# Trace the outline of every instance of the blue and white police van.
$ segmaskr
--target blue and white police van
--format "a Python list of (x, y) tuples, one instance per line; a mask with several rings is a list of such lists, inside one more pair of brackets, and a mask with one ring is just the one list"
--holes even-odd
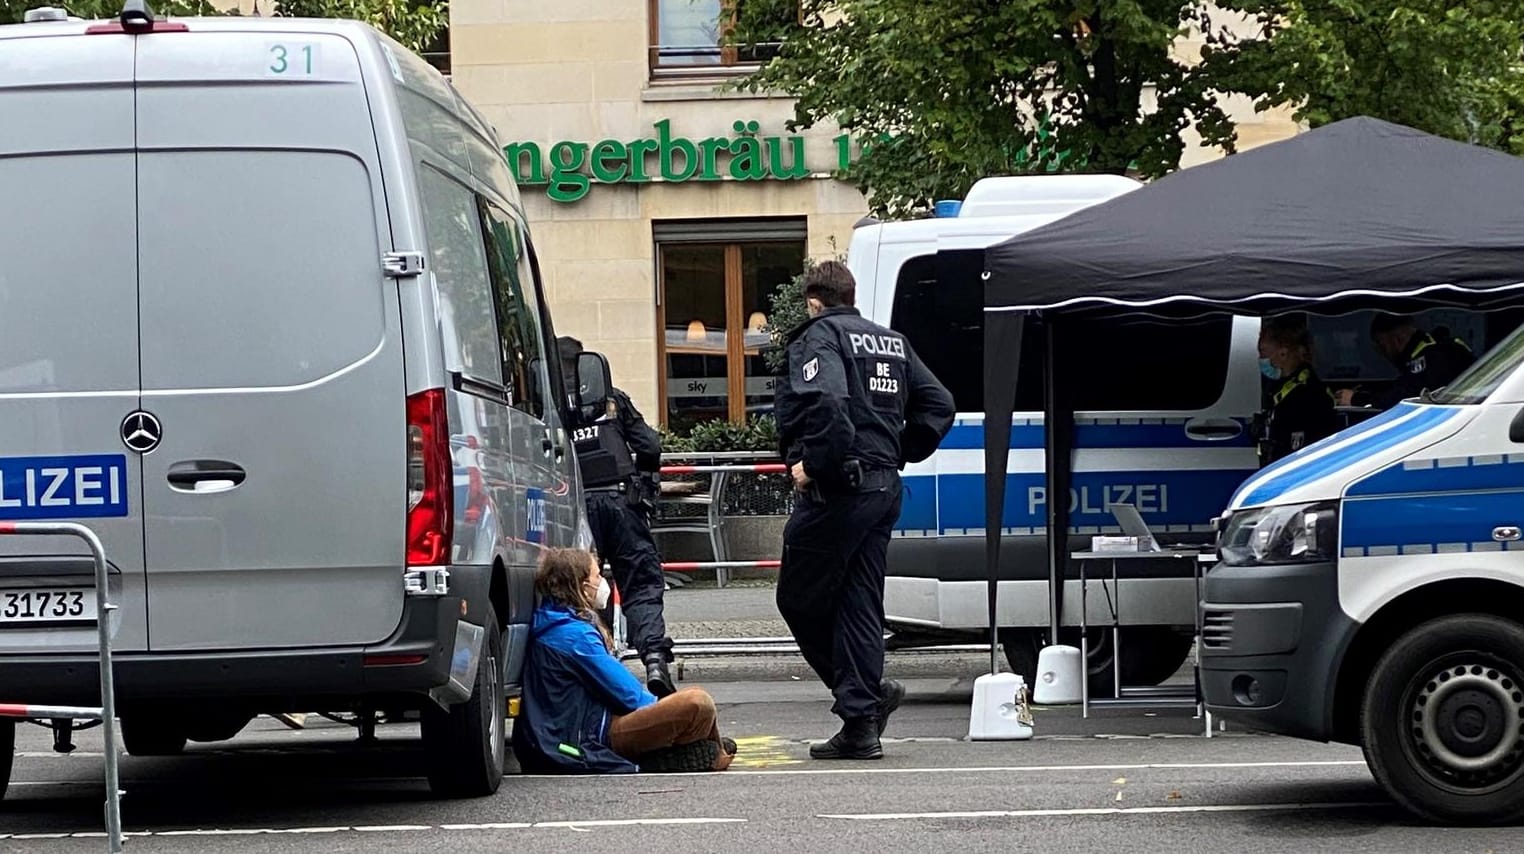
[(1361, 745), (1375, 777), (1401, 805), (1429, 820), (1514, 823), (1524, 818), (1524, 328), (1518, 329), (1445, 389), (1405, 403), (1272, 465), (1240, 485), (1220, 519), (1219, 559), (1204, 580), (1201, 682), (1208, 706), (1216, 714), (1252, 727), (1308, 739)]
[[(959, 413), (954, 428), (933, 458), (905, 470), (906, 502), (890, 548), (884, 607), (895, 644), (979, 641), (988, 630), (986, 569), (984, 564), (983, 357), (984, 251), (987, 247), (1142, 186), (1131, 178), (1109, 175), (991, 177), (976, 183), (953, 215), (903, 222), (864, 221), (854, 231), (847, 262), (858, 283), (858, 305), (865, 315), (906, 335), (920, 356), (955, 395)], [(1256, 318), (1226, 316), (1163, 326), (1153, 322), (1116, 323), (1065, 356), (1100, 363), (1105, 379), (1076, 390), (1076, 454), (1070, 501), (1074, 539), (1119, 531), (1108, 504), (1133, 504), (1159, 537), (1182, 543), (1210, 543), (1211, 521), (1259, 464), (1249, 425), (1260, 404)], [(1031, 681), (1049, 621), (1045, 518), (1046, 508), (1039, 353), (1023, 354), (1023, 368), (1011, 441), (998, 612), (1002, 644), (1011, 667)], [(1174, 674), (1191, 651), (1196, 593), (1190, 571), (1130, 560), (1120, 580), (1124, 684), (1154, 684)], [(1093, 682), (1110, 686), (1111, 632), (1094, 631), (1090, 644)], [(1078, 581), (1068, 581), (1064, 623), (1078, 625)], [(1104, 603), (1091, 596), (1092, 623), (1101, 621)]]

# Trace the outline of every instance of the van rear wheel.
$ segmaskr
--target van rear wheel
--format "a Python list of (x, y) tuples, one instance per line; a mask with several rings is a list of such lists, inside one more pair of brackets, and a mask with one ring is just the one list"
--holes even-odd
[(15, 721), (8, 718), (0, 718), (0, 799), (4, 798), (9, 784), (13, 766), (15, 747)]
[(1375, 778), (1399, 804), (1412, 813), (1432, 821), (1459, 824), (1509, 824), (1524, 819), (1524, 625), (1491, 615), (1474, 614), (1445, 617), (1425, 623), (1402, 636), (1378, 661), (1365, 691), (1360, 730), (1365, 756)]
[(423, 711), (421, 726), (428, 767), (428, 778), (433, 792), (446, 797), (482, 797), (494, 794), (500, 786), (506, 763), (507, 739), (506, 697), (502, 681), (504, 639), (493, 608), (489, 605), (486, 615), (487, 633), (472, 695), (467, 701), (443, 710), (430, 703)]

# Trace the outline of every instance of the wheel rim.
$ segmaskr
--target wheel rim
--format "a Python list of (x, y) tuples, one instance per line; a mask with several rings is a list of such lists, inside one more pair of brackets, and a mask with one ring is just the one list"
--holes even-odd
[(1483, 794), (1508, 785), (1524, 774), (1524, 684), (1518, 669), (1475, 652), (1450, 657), (1426, 670), (1426, 676), (1412, 682), (1403, 707), (1408, 711), (1403, 744), (1418, 769), (1435, 784), (1458, 794)]
[(489, 742), (492, 753), (492, 760), (495, 766), (501, 767), (505, 760), (505, 750), (506, 704), (501, 685), (501, 676), (497, 657), (489, 652), (482, 666), (488, 667), (488, 685), (492, 706), (491, 721), (489, 727)]

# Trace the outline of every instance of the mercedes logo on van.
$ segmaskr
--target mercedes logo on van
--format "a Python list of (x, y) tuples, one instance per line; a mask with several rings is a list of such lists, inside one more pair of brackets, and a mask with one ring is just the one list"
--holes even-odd
[(124, 418), (121, 427), (121, 434), (124, 444), (133, 451), (140, 454), (147, 454), (158, 446), (162, 438), (162, 427), (160, 421), (151, 413), (144, 411), (135, 411)]

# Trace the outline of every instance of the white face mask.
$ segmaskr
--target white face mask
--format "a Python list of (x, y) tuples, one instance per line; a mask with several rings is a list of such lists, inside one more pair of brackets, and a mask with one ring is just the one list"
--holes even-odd
[(595, 595), (594, 604), (596, 609), (601, 610), (607, 606), (611, 595), (611, 590), (606, 578), (600, 577), (597, 591)]

